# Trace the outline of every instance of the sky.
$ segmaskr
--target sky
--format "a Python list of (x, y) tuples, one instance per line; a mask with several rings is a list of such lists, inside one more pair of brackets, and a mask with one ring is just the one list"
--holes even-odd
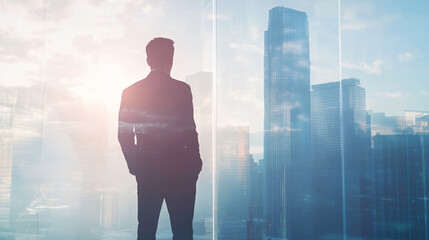
[(426, 13), (429, 9), (429, 2), (420, 0), (408, 2), (402, 1), (370, 1), (366, 0), (357, 2), (353, 1), (343, 1), (342, 16), (343, 29), (342, 34), (342, 69), (344, 77), (355, 77), (361, 79), (362, 85), (367, 90), (367, 108), (379, 112), (384, 112), (388, 115), (403, 115), (405, 110), (429, 110), (429, 72), (428, 68), (429, 52), (429, 34), (425, 29), (429, 29), (429, 17)]
[[(47, 110), (59, 106), (70, 106), (71, 110), (77, 104), (104, 104), (111, 117), (109, 124), (113, 144), (116, 143), (116, 115), (122, 89), (146, 76), (149, 71), (145, 61), (145, 44), (154, 37), (161, 36), (172, 38), (175, 42), (176, 50), (172, 77), (184, 80), (185, 76), (201, 71), (213, 71), (213, 52), (216, 53), (216, 73), (218, 88), (218, 124), (223, 125), (242, 125), (250, 127), (251, 151), (257, 160), (263, 157), (263, 33), (267, 29), (269, 8), (283, 6), (306, 12), (309, 19), (311, 74), (311, 84), (340, 80), (340, 71), (343, 78), (353, 77), (360, 79), (367, 94), (367, 108), (390, 115), (403, 115), (404, 109), (429, 110), (428, 52), (429, 26), (429, 2), (422, 0), (409, 2), (364, 0), (360, 1), (345, 0), (341, 1), (341, 65), (340, 59), (338, 0), (318, 1), (314, 0), (274, 1), (237, 0), (233, 1), (220, 0), (216, 2), (216, 16), (212, 17), (212, 2), (208, 0), (171, 1), (163, 0), (129, 0), (45, 1), (36, 1), (22, 0), (18, 1), (0, 1), (0, 84), (6, 86), (28, 86), (43, 83)], [(216, 37), (214, 42), (212, 24), (216, 19)]]
[[(343, 0), (340, 7), (341, 25), (341, 32), (339, 31), (338, 0), (327, 0), (325, 1), (218, 1), (217, 47), (219, 95), (218, 99), (219, 109), (219, 122), (241, 125), (249, 125), (251, 133), (251, 151), (257, 160), (263, 158), (263, 32), (267, 29), (269, 9), (276, 6), (282, 6), (306, 12), (309, 20), (311, 75), (311, 84), (316, 84), (337, 81), (341, 78), (357, 78), (361, 80), (361, 86), (366, 89), (367, 109), (376, 112), (384, 112), (388, 115), (404, 115), (404, 110), (429, 110), (428, 48), (429, 34), (425, 29), (429, 29), (429, 17), (426, 13), (429, 9), (429, 2), (420, 0), (411, 2), (374, 1), (368, 0), (359, 1)], [(341, 33), (341, 48), (338, 34)]]
[(108, 104), (117, 103), (123, 88), (145, 77), (149, 70), (145, 58), (145, 46), (153, 37), (162, 36), (174, 39), (177, 45), (173, 75), (182, 79), (188, 74), (203, 70), (211, 70), (211, 57), (204, 52), (212, 53), (210, 9), (204, 7), (200, 1), (196, 1), (200, 7), (195, 7), (191, 2), (171, 4), (167, 1), (55, 1), (48, 0), (44, 17), (44, 1), (1, 1), (0, 6), (2, 10), (0, 30), (1, 72), (1, 84), (6, 85), (30, 85), (35, 82), (60, 83), (87, 101), (101, 100)]

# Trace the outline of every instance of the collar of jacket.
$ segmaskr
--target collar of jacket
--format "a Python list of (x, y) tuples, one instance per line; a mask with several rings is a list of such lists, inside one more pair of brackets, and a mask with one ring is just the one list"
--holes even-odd
[(150, 73), (155, 72), (162, 72), (170, 76), (171, 75), (167, 72), (161, 69), (152, 69)]

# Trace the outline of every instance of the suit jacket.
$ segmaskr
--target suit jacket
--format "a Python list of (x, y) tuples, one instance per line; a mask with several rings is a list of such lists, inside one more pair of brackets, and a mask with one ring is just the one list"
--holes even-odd
[(154, 69), (146, 78), (131, 85), (123, 91), (119, 115), (118, 138), (130, 172), (134, 175), (168, 175), (198, 175), (201, 170), (202, 164), (200, 156), (198, 138), (193, 117), (193, 109), (191, 89), (188, 84), (171, 78), (167, 73)]

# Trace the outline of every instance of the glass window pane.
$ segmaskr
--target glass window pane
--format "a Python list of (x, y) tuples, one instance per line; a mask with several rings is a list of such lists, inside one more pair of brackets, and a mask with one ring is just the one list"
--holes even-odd
[(427, 204), (427, 154), (429, 102), (426, 89), (429, 89), (429, 82), (424, 80), (427, 74), (428, 36), (425, 30), (429, 26), (426, 12), (429, 8), (427, 1), (401, 2), (379, 1), (357, 1), (341, 0), (342, 69), (342, 95), (344, 183), (344, 236), (348, 238), (373, 239), (428, 239)]
[[(326, 228), (328, 223), (314, 221), (315, 217), (319, 219), (326, 216), (315, 197), (327, 192), (314, 193), (313, 188), (319, 187), (313, 177), (318, 171), (330, 174), (320, 161), (318, 170), (313, 168), (313, 162), (320, 159), (312, 160), (311, 128), (314, 124), (311, 119), (312, 96), (311, 85), (339, 81), (338, 2), (334, 1), (217, 1), (217, 13), (216, 78), (218, 82), (218, 114), (216, 164), (217, 168), (216, 197), (217, 239), (316, 239), (313, 234), (322, 237), (321, 229)], [(332, 193), (340, 195), (338, 199), (334, 199), (330, 204), (341, 204), (341, 189), (334, 189)], [(341, 229), (341, 220), (331, 224)], [(331, 167), (341, 169), (341, 165), (335, 166), (331, 163)]]
[[(212, 239), (212, 189), (211, 104), (212, 38), (212, 0), (199, 0), (173, 3), (169, 1), (65, 1), (1, 2), (0, 47), (1, 56), (0, 135), (0, 239), (137, 239), (137, 191), (135, 178), (129, 174), (118, 140), (118, 113), (122, 90), (132, 84), (146, 77), (150, 70), (146, 62), (145, 46), (154, 37), (165, 37), (173, 39), (176, 47), (172, 77), (190, 83), (194, 96), (194, 112), (200, 138), (201, 152), (205, 167), (199, 177), (194, 222), (194, 234), (197, 239)], [(165, 205), (161, 212), (157, 239), (171, 239), (171, 227)]]

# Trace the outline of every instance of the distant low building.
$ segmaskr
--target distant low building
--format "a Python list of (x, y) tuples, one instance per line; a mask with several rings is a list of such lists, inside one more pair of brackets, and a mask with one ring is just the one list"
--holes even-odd
[(251, 166), (254, 158), (249, 158), (249, 128), (244, 126), (219, 126), (217, 133), (217, 187), (217, 204), (218, 234), (218, 240), (246, 240), (247, 230), (246, 222), (248, 219), (248, 208), (250, 204), (250, 186)]

